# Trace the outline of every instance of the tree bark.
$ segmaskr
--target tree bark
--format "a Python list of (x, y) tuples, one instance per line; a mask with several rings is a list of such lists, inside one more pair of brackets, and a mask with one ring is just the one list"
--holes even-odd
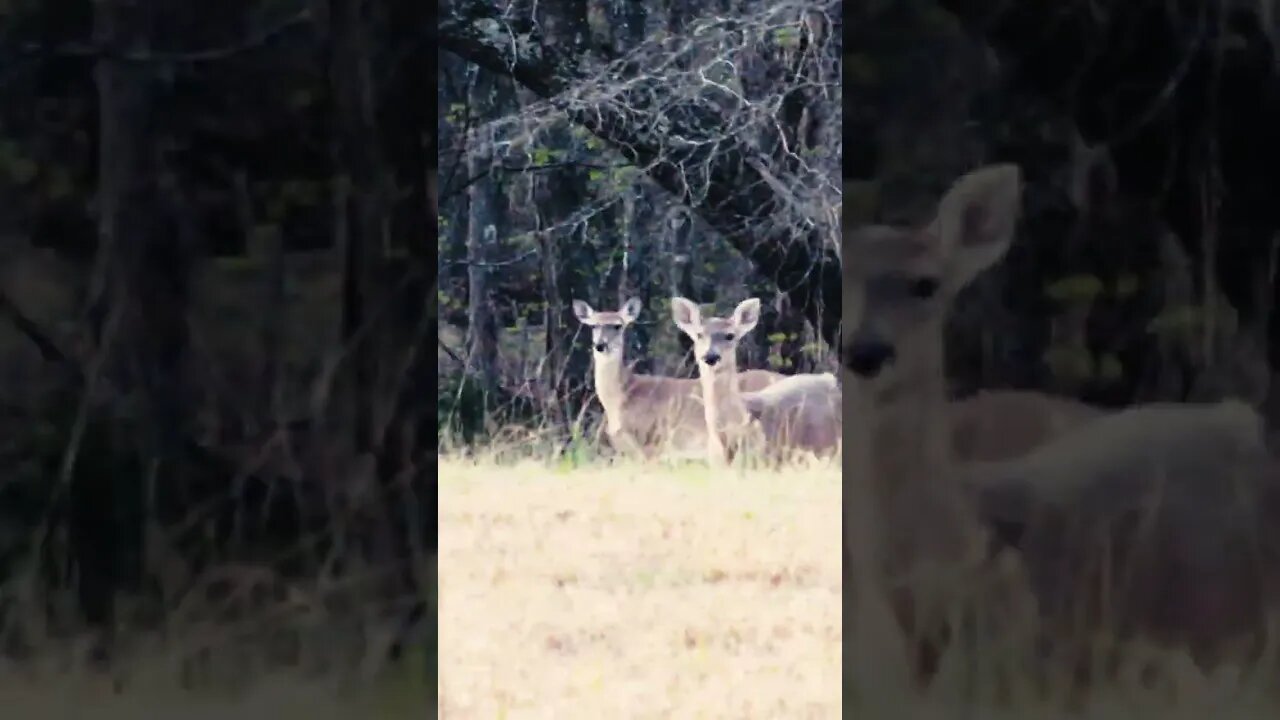
[(159, 156), (166, 134), (157, 121), (154, 69), (151, 65), (118, 59), (120, 53), (148, 50), (157, 7), (149, 0), (106, 0), (96, 6), (95, 35), (108, 51), (97, 64), (99, 99), (99, 244), (97, 266), (90, 293), (92, 331), (114, 382), (127, 393), (140, 395), (144, 409), (141, 441), (133, 448), (116, 447), (115, 452), (138, 453), (146, 479), (121, 477), (104, 468), (87, 468), (71, 473), (72, 535), (80, 573), (80, 600), (89, 623), (102, 627), (108, 645), (115, 613), (114, 598), (118, 589), (141, 582), (143, 525), (155, 481), (180, 485), (187, 391), (181, 369), (187, 346), (190, 257), (175, 223), (176, 198), (170, 190), (177, 184)]

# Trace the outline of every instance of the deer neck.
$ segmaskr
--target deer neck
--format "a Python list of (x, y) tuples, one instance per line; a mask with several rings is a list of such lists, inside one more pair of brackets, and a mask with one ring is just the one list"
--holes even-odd
[(627, 378), (629, 373), (622, 358), (601, 358), (597, 357), (594, 362), (594, 378), (596, 393), (604, 409), (609, 432), (616, 432), (622, 429)]
[(718, 371), (711, 373), (700, 372), (699, 377), (703, 394), (705, 413), (709, 428), (719, 432), (744, 424), (747, 419), (747, 412), (739, 391), (736, 362), (731, 358), (725, 358), (725, 363)]
[(880, 392), (875, 399), (872, 445), (872, 471), (877, 499), (891, 535), (901, 530), (903, 546), (886, 548), (896, 555), (891, 561), (911, 565), (920, 562), (966, 560), (977, 521), (971, 521), (958, 483), (953, 482), (951, 442), (946, 410), (947, 394), (943, 350), (939, 342), (935, 351), (913, 354), (914, 364), (896, 369), (899, 375), (895, 385)]

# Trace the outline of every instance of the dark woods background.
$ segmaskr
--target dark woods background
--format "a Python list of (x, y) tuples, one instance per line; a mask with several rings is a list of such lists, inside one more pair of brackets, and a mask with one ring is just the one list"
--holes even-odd
[(219, 643), (255, 643), (294, 658), (309, 634), (322, 633), (338, 661), (422, 647), (427, 588), (430, 502), (427, 336), (434, 314), (427, 256), (435, 225), (427, 185), (436, 152), (429, 92), (434, 68), (430, 13), (418, 2), (228, 0), (196, 4), (174, 0), (6, 0), (0, 3), (0, 512), (0, 640), (6, 653), (28, 654), (87, 625), (99, 631), (94, 656), (107, 659), (130, 632), (174, 628), (198, 619), (223, 622)]
[(844, 64), (846, 211), (858, 222), (919, 221), (951, 178), (981, 162), (1013, 161), (1022, 166), (1026, 183), (1023, 223), (1006, 263), (986, 275), (959, 301), (948, 341), (954, 388), (962, 394), (980, 387), (1040, 387), (1113, 407), (1144, 400), (1210, 400), (1233, 394), (1272, 407), (1269, 370), (1280, 357), (1280, 325), (1274, 315), (1273, 253), (1280, 223), (1275, 197), (1280, 181), (1280, 88), (1274, 48), (1280, 21), (1267, 3), (1208, 0), (1174, 4), (1142, 0), (1081, 5), (902, 0), (849, 3)]

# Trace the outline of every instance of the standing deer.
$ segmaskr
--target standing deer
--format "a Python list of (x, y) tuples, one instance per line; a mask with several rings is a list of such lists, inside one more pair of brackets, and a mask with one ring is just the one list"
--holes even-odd
[[(635, 373), (625, 365), (625, 329), (637, 319), (642, 308), (641, 299), (632, 297), (617, 311), (597, 311), (581, 300), (573, 301), (573, 310), (579, 321), (591, 328), (595, 390), (606, 415), (606, 434), (616, 448), (643, 456), (652, 456), (665, 448), (679, 452), (701, 450), (706, 446), (706, 426), (704, 418), (702, 389), (697, 380)], [(763, 370), (748, 370), (740, 374), (737, 380), (746, 391), (762, 389), (784, 378), (780, 374)]]
[[(911, 661), (920, 679), (929, 677), (952, 628), (955, 607), (962, 607), (961, 578), (993, 579), (983, 540), (996, 527), (1018, 547), (1025, 577), (1014, 579), (1033, 594), (1043, 632), (1067, 648), (1106, 620), (1118, 631), (1189, 647), (1199, 660), (1210, 663), (1238, 641), (1258, 638), (1267, 602), (1274, 597), (1275, 537), (1259, 536), (1262, 516), (1275, 518), (1280, 507), (1274, 465), (1263, 449), (1256, 412), (1236, 402), (1201, 406), (1152, 405), (1099, 416), (1049, 396), (1019, 392), (1017, 403), (1050, 437), (1025, 437), (1018, 443), (1032, 452), (1021, 459), (994, 443), (985, 457), (1002, 461), (962, 464), (955, 422), (975, 409), (947, 405), (942, 322), (957, 292), (1003, 255), (1012, 241), (1020, 200), (1020, 173), (1014, 165), (983, 167), (960, 178), (942, 198), (933, 222), (922, 228), (869, 227), (845, 233), (846, 316), (853, 330), (844, 334), (843, 362), (866, 422), (860, 466), (845, 475), (846, 546), (856, 583), (877, 585), (917, 654)], [(1098, 593), (1130, 579), (1125, 596), (1108, 608), (1098, 608)], [(855, 585), (858, 601), (868, 603), (877, 596)], [(1088, 610), (1085, 627), (1072, 622), (1080, 609)], [(996, 420), (977, 428), (980, 433), (1002, 424)], [(1051, 421), (1054, 414), (1069, 416), (1064, 424)]]
[(673, 321), (693, 342), (702, 390), (709, 459), (714, 463), (728, 462), (757, 431), (770, 453), (781, 455), (789, 450), (804, 449), (820, 453), (834, 452), (840, 442), (841, 422), (839, 391), (833, 375), (825, 374), (789, 376), (769, 388), (756, 392), (741, 386), (737, 363), (737, 350), (742, 338), (756, 326), (759, 320), (760, 302), (758, 298), (750, 298), (741, 302), (730, 317), (703, 317), (697, 305), (686, 298), (672, 297)]
[(1013, 237), (1020, 200), (1020, 172), (1014, 165), (983, 168), (960, 178), (944, 196), (930, 225), (918, 228), (875, 226), (844, 232), (845, 306), (842, 361), (849, 375), (845, 382), (864, 411), (861, 467), (844, 476), (846, 513), (860, 513), (860, 517), (845, 516), (846, 545), (857, 596), (862, 604), (881, 601), (867, 586), (878, 586), (914, 652), (909, 660), (920, 680), (931, 677), (951, 628), (951, 613), (960, 605), (962, 589), (986, 560), (987, 534), (961, 484), (950, 480), (956, 462), (943, 352), (944, 324), (947, 309), (959, 291), (1004, 254)]

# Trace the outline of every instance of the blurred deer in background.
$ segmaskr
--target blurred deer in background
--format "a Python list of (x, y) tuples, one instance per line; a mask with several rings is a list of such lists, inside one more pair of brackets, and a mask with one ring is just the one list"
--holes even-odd
[[(846, 544), (855, 583), (877, 583), (917, 655), (910, 660), (919, 678), (929, 678), (964, 606), (964, 579), (996, 580), (997, 595), (979, 596), (979, 603), (1027, 602), (1032, 591), (1043, 634), (1068, 651), (1079, 650), (1089, 631), (1106, 627), (1118, 638), (1134, 635), (1188, 648), (1203, 665), (1259, 647), (1267, 607), (1275, 598), (1276, 541), (1266, 536), (1264, 518), (1280, 518), (1275, 466), (1263, 446), (1260, 416), (1240, 402), (1199, 405), (1154, 404), (1106, 414), (1062, 398), (1028, 392), (983, 393), (967, 404), (948, 403), (942, 325), (956, 293), (1004, 254), (1013, 238), (1020, 201), (1020, 171), (1013, 165), (982, 168), (960, 178), (943, 197), (931, 225), (916, 229), (869, 227), (846, 232), (844, 364), (855, 405), (862, 404), (860, 452), (846, 475)], [(1023, 573), (993, 576), (985, 541), (992, 529), (1019, 550)], [(855, 587), (857, 599), (867, 604), (876, 596)]]

